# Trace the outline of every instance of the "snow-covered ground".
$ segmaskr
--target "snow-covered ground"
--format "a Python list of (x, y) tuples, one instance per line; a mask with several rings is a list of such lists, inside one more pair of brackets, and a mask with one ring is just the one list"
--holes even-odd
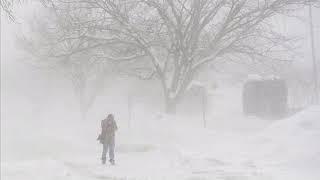
[[(72, 126), (72, 122), (66, 122), (61, 126), (49, 126), (31, 132), (26, 129), (19, 129), (20, 133), (6, 131), (2, 132), (1, 141), (1, 180), (51, 180), (130, 179), (138, 180), (143, 179), (185, 179), (194, 180), (198, 179), (249, 180), (320, 180), (320, 106), (313, 106), (287, 119), (265, 123), (264, 128), (246, 133), (242, 131), (218, 131), (213, 128), (204, 129), (190, 124), (184, 124), (172, 117), (167, 117), (148, 119), (143, 128), (132, 128), (120, 127), (117, 137), (116, 160), (116, 166), (100, 165), (100, 155), (101, 147), (95, 140), (97, 133), (97, 123), (82, 122), (82, 125)], [(238, 120), (247, 121), (243, 117)], [(247, 119), (248, 123), (254, 119)], [(16, 141), (12, 138), (16, 136)]]

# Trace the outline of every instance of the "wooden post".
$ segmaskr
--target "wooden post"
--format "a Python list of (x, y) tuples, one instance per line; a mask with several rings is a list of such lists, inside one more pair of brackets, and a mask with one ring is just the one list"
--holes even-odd
[(132, 114), (132, 98), (130, 93), (128, 96), (128, 128), (130, 129), (131, 128)]
[(207, 125), (206, 118), (206, 91), (204, 87), (202, 87), (202, 111), (203, 125), (205, 129)]

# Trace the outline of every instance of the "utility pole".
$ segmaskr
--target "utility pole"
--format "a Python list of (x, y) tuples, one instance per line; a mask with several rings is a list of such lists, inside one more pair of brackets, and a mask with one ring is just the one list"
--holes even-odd
[(310, 31), (310, 35), (311, 41), (310, 39), (311, 45), (312, 56), (313, 64), (313, 72), (314, 90), (314, 103), (317, 104), (319, 103), (319, 94), (318, 77), (318, 73), (316, 57), (315, 52), (314, 34), (313, 19), (312, 10), (312, 6), (313, 5), (309, 4), (309, 21)]

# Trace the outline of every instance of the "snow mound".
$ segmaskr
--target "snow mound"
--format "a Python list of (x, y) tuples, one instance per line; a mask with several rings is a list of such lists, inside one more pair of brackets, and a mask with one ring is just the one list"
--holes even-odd
[(284, 145), (290, 145), (292, 142), (292, 145), (298, 146), (303, 144), (308, 143), (319, 146), (319, 142), (317, 138), (320, 136), (320, 106), (316, 106), (307, 109), (289, 118), (279, 121), (277, 121), (271, 125), (259, 134), (258, 139), (263, 139), (266, 141), (271, 141), (280, 143), (280, 141)]
[(275, 171), (281, 171), (282, 168), (289, 169), (295, 169), (295, 171), (291, 171), (290, 176), (294, 175), (296, 178), (301, 177), (306, 178), (307, 174), (312, 179), (315, 177), (320, 177), (319, 169), (320, 165), (320, 106), (313, 106), (298, 113), (293, 116), (283, 120), (275, 122), (254, 138), (253, 148), (255, 149), (257, 157), (256, 157), (264, 167), (269, 167)]
[(295, 136), (301, 135), (307, 133), (315, 133), (320, 132), (320, 106), (313, 106), (315, 107), (308, 108), (308, 109), (298, 113), (290, 118), (273, 123), (271, 126), (264, 131), (264, 135), (271, 136), (274, 138), (280, 138), (285, 137), (290, 135), (290, 137)]

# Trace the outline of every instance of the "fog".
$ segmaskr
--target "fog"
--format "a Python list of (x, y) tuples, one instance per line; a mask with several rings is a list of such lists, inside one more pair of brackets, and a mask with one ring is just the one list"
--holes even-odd
[[(86, 2), (45, 0), (20, 2), (4, 0), (1, 6), (1, 180), (31, 179), (51, 180), (56, 179), (167, 179), (266, 179), (270, 180), (297, 179), (319, 180), (320, 176), (320, 142), (320, 108), (319, 104), (320, 86), (320, 13), (318, 0), (312, 4), (313, 28), (313, 41), (311, 41), (309, 5), (305, 5), (303, 0), (296, 0), (297, 6), (281, 0), (276, 5), (274, 0), (251, 2), (243, 1), (209, 1), (198, 0), (176, 1), (107, 1), (95, 0)], [(102, 145), (96, 139), (103, 132), (102, 122), (112, 113), (118, 129), (115, 133), (115, 143), (108, 146), (115, 146), (115, 158), (110, 157), (111, 163), (101, 164)], [(311, 42), (314, 44), (313, 60)]]

